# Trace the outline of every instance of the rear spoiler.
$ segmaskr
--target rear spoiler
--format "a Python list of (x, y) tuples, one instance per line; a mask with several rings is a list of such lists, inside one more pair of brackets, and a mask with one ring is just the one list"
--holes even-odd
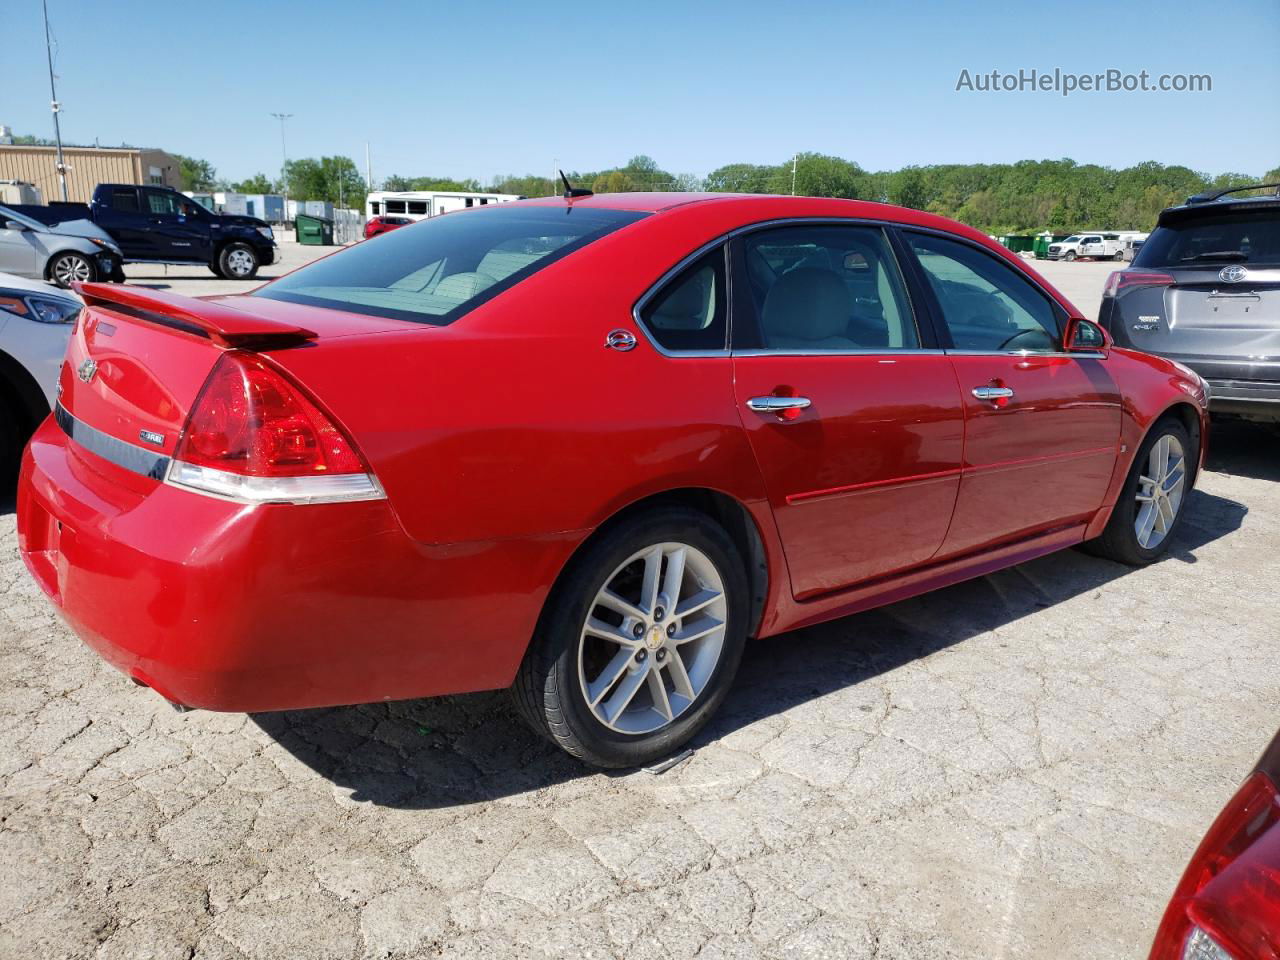
[(133, 286), (102, 283), (77, 283), (72, 286), (88, 306), (104, 305), (111, 309), (146, 321), (187, 330), (227, 347), (241, 347), (288, 346), (316, 339), (319, 334), (308, 329), (206, 301)]

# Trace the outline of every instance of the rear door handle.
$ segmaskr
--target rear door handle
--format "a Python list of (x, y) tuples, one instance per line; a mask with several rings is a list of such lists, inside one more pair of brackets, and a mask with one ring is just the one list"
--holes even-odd
[(998, 399), (1013, 398), (1014, 392), (1011, 388), (990, 386), (975, 387), (971, 392), (976, 399), (992, 401)]
[(811, 406), (811, 399), (804, 397), (792, 397), (765, 396), (748, 399), (746, 406), (750, 409), (757, 412), (769, 412), (776, 413), (789, 410), (803, 410)]

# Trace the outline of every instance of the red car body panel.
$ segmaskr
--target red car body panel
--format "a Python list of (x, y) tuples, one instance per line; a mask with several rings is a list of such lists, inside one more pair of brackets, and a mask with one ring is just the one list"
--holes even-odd
[(405, 218), (400, 218), (404, 222), (393, 222), (382, 216), (374, 216), (367, 221), (364, 228), (364, 236), (366, 240), (375, 236), (401, 228), (410, 224), (410, 221)]
[[(181, 704), (214, 709), (259, 710), (342, 704), (496, 688), (510, 684), (560, 572), (593, 532), (630, 505), (673, 491), (703, 491), (740, 506), (757, 539), (766, 574), (754, 635), (768, 635), (909, 596), (1065, 547), (1101, 530), (1147, 426), (1176, 403), (1189, 404), (1205, 430), (1199, 380), (1167, 361), (1113, 348), (1106, 359), (977, 357), (928, 353), (859, 357), (665, 356), (648, 343), (631, 314), (637, 301), (684, 256), (744, 225), (789, 218), (854, 218), (939, 229), (967, 238), (1026, 272), (1021, 261), (973, 230), (928, 214), (876, 204), (801, 198), (621, 194), (573, 202), (657, 213), (604, 236), (440, 328), (242, 296), (207, 301), (213, 327), (234, 321), (261, 332), (303, 330), (306, 345), (262, 339), (257, 351), (318, 402), (356, 446), (387, 495), (385, 501), (251, 506), (194, 495), (117, 467), (79, 446), (51, 418), (34, 437), (24, 459), (18, 504), (20, 546), (28, 565), (78, 633), (114, 665)], [(166, 437), (158, 452), (170, 454), (197, 393), (225, 345), (180, 329), (158, 331), (108, 302), (90, 306), (69, 347), (62, 399), (70, 413), (127, 444), (149, 429)], [(801, 388), (814, 405), (791, 423), (745, 411), (746, 398)], [(997, 379), (1017, 384), (1024, 409), (994, 411), (970, 398), (969, 388)], [(641, 345), (626, 353), (602, 349), (607, 333), (618, 328), (635, 332)], [(72, 373), (92, 351), (104, 370), (87, 388)], [(857, 397), (838, 387), (853, 366), (869, 388)], [(1071, 317), (1079, 311), (1046, 286)], [(565, 205), (552, 199), (504, 205)]]

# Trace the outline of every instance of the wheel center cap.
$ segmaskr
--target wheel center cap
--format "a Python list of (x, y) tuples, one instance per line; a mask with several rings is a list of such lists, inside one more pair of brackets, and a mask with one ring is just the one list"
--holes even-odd
[(666, 639), (665, 632), (660, 625), (654, 624), (649, 630), (646, 635), (646, 646), (650, 649), (655, 650), (664, 645)]

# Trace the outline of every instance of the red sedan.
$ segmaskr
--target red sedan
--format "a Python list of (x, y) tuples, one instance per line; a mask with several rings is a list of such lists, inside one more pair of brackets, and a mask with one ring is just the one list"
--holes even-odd
[(531, 201), (450, 214), (311, 264), (250, 294), (196, 300), (130, 287), (84, 284), (85, 311), (70, 343), (57, 408), (25, 452), (18, 506), (21, 554), (78, 635), (115, 666), (178, 705), (228, 711), (294, 709), (510, 687), (532, 726), (587, 762), (615, 767), (649, 761), (688, 741), (726, 696), (745, 642), (894, 601), (1084, 542), (1125, 564), (1151, 563), (1169, 547), (1205, 451), (1205, 384), (1179, 364), (1112, 346), (1107, 335), (1013, 256), (970, 228), (924, 213), (864, 202), (782, 197), (620, 194)]
[(371, 217), (366, 223), (364, 230), (365, 240), (376, 236), (415, 222), (408, 217), (388, 216)]

